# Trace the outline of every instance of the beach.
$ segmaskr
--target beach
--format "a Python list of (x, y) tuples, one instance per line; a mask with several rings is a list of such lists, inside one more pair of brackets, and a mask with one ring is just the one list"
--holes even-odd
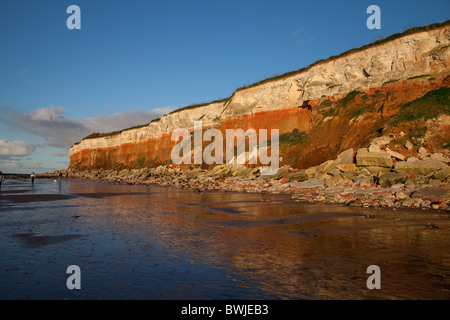
[[(296, 201), (291, 195), (214, 191), (164, 187), (153, 184), (134, 184), (76, 179), (68, 177), (59, 184), (51, 179), (37, 179), (33, 186), (29, 180), (8, 180), (3, 184), (0, 195), (1, 258), (0, 299), (192, 299), (196, 300), (233, 299), (439, 299), (448, 299), (450, 295), (449, 213), (444, 210), (413, 208), (368, 208), (339, 204), (321, 204)], [(81, 268), (81, 290), (68, 290), (66, 268), (75, 264)], [(369, 290), (366, 284), (368, 277), (367, 268), (372, 265), (380, 266), (381, 274), (381, 290)]]
[[(333, 175), (323, 172), (321, 166), (304, 170), (297, 170), (287, 167), (283, 167), (278, 170), (277, 174), (268, 176), (261, 175), (261, 170), (257, 167), (248, 167), (244, 165), (229, 165), (225, 164), (216, 166), (211, 169), (189, 168), (170, 165), (151, 168), (112, 170), (93, 169), (89, 170), (74, 170), (70, 169), (57, 171), (53, 173), (39, 175), (43, 178), (57, 177), (60, 172), (74, 178), (115, 183), (148, 185), (153, 184), (165, 187), (193, 190), (197, 192), (210, 191), (235, 192), (263, 194), (279, 194), (290, 195), (295, 201), (321, 204), (339, 204), (349, 206), (369, 208), (410, 208), (433, 209), (445, 212), (450, 212), (450, 188), (446, 176), (435, 179), (436, 174), (433, 170), (429, 175), (410, 178), (409, 174), (401, 174), (390, 172), (380, 175), (371, 173), (366, 170), (356, 171), (350, 171)], [(309, 176), (307, 170), (313, 173)]]

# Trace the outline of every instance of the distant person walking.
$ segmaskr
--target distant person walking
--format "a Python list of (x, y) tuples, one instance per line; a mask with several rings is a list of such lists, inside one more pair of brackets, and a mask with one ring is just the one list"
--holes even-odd
[(34, 171), (31, 175), (31, 180), (32, 184), (34, 184), (35, 176)]
[(62, 180), (62, 174), (60, 171), (58, 178), (58, 183), (60, 184)]
[(2, 183), (5, 179), (5, 178), (1, 170), (0, 172), (0, 190), (1, 188)]

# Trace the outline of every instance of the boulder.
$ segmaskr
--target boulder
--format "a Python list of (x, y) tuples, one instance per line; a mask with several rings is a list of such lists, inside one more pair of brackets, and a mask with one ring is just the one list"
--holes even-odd
[(324, 188), (325, 186), (325, 181), (321, 179), (311, 179), (306, 181), (300, 182), (295, 182), (290, 185), (293, 187), (299, 189), (309, 189)]
[(357, 176), (356, 172), (354, 170), (350, 170), (352, 171), (349, 171), (341, 173), (341, 176), (345, 179), (350, 179), (350, 180)]
[(307, 169), (306, 168), (306, 172), (310, 178), (316, 178), (323, 173), (326, 173), (328, 169), (331, 169), (331, 167), (337, 165), (336, 161), (328, 160), (323, 163), (315, 167), (314, 167)]
[(299, 182), (303, 181), (308, 180), (308, 176), (305, 171), (306, 170), (300, 170), (300, 171), (288, 174), (287, 178), (289, 182), (295, 182), (295, 181)]
[(436, 171), (433, 176), (432, 178), (437, 180), (442, 181), (450, 177), (450, 167), (448, 166), (443, 168), (442, 168)]
[(371, 186), (373, 182), (373, 179), (374, 178), (363, 175), (359, 175), (356, 177), (352, 179), (354, 180), (352, 180), (355, 185), (363, 187), (365, 186), (369, 187)]
[(391, 185), (391, 188), (392, 190), (397, 189), (404, 189), (404, 184), (400, 182), (401, 183), (397, 183), (393, 185)]
[(391, 142), (393, 138), (392, 138), (388, 136), (383, 136), (376, 138), (372, 140), (371, 144), (373, 145), (377, 145), (382, 146), (387, 145)]
[(395, 163), (393, 170), (398, 173), (413, 173), (417, 175), (417, 176), (426, 175), (434, 172), (444, 168), (449, 168), (446, 164), (440, 161), (434, 160), (419, 160), (411, 162), (403, 162), (405, 161)]
[(368, 148), (369, 152), (373, 153), (377, 152), (381, 152), (382, 150), (379, 145), (375, 144), (371, 144), (373, 145), (370, 145), (369, 150)]
[(381, 186), (385, 187), (389, 187), (399, 183), (404, 183), (407, 179), (408, 181), (409, 176), (408, 174), (394, 173), (387, 173), (379, 176), (378, 184)]
[(223, 164), (225, 165), (220, 165), (216, 166), (209, 172), (208, 172), (206, 176), (212, 177), (212, 178), (217, 180), (222, 178), (226, 175), (231, 171), (231, 165), (229, 165)]
[(239, 175), (240, 172), (248, 168), (243, 164), (232, 164), (230, 169), (230, 174), (233, 176)]
[(422, 157), (427, 157), (429, 154), (427, 150), (423, 147), (420, 147), (418, 151), (419, 155)]
[(325, 181), (327, 187), (334, 187), (340, 184), (344, 180), (341, 175), (336, 175), (332, 177), (331, 177)]
[[(202, 173), (202, 169), (198, 168), (193, 168), (195, 169), (191, 169), (187, 171), (186, 171), (185, 175), (188, 177), (195, 177), (201, 174)], [(219, 166), (216, 167), (219, 168)], [(215, 166), (214, 170), (216, 168)], [(155, 173), (154, 171), (153, 174)]]
[(232, 172), (232, 176), (243, 177), (248, 177), (252, 175), (257, 169), (243, 166), (246, 168), (242, 168), (236, 169), (233, 171)]
[(406, 149), (410, 150), (414, 147), (412, 143), (408, 140), (407, 140), (404, 146), (405, 146)]
[(336, 168), (343, 172), (348, 172), (354, 170), (356, 170), (356, 165), (353, 163), (349, 164), (340, 164), (336, 166)]
[(311, 167), (306, 169), (305, 168), (305, 172), (308, 177), (308, 179), (310, 179), (314, 178), (317, 171), (318, 167)]
[(330, 163), (325, 167), (323, 167), (322, 172), (332, 175), (334, 175), (337, 173), (335, 172), (340, 173), (340, 171), (335, 167), (338, 165), (342, 164), (342, 160), (338, 157), (338, 158)]
[(387, 173), (391, 171), (391, 168), (382, 167), (372, 166), (371, 166), (363, 168), (370, 172), (370, 174), (378, 176), (377, 175), (384, 173)]
[(284, 167), (280, 168), (279, 168), (276, 174), (270, 175), (263, 175), (262, 177), (265, 181), (274, 180), (278, 180), (282, 178), (284, 176), (289, 173), (289, 169)]
[(330, 177), (327, 173), (323, 172), (317, 172), (314, 178), (317, 179), (322, 179), (324, 180)]
[(408, 195), (403, 192), (399, 191), (395, 193), (396, 198), (400, 200), (408, 199), (409, 197)]
[(332, 177), (340, 175), (341, 171), (338, 168), (334, 167), (330, 169), (328, 169), (326, 173), (329, 175), (334, 176)]
[(307, 175), (308, 179), (319, 179), (321, 175), (322, 176), (326, 176), (328, 170), (331, 170), (336, 167), (334, 166), (338, 163), (340, 163), (340, 161), (337, 162), (336, 160), (332, 161), (333, 160), (327, 160), (327, 161), (317, 166), (311, 167), (303, 170), (306, 175)]
[(362, 166), (366, 167), (373, 166), (391, 168), (393, 164), (392, 160), (391, 155), (386, 152), (376, 152), (372, 153), (367, 150), (368, 149), (362, 148), (364, 149), (359, 149), (356, 155), (356, 162), (357, 166)]
[(420, 186), (428, 184), (428, 179), (418, 178), (414, 178), (416, 179), (411, 179), (406, 181), (405, 183), (405, 187), (411, 189), (413, 189), (417, 187), (418, 186)]
[(430, 155), (430, 159), (433, 160), (437, 160), (445, 163), (449, 163), (449, 158), (445, 156), (441, 153), (432, 153), (434, 154)]
[(415, 198), (418, 197), (424, 199), (433, 201), (436, 200), (446, 200), (450, 199), (450, 189), (440, 188), (435, 188), (429, 187), (431, 188), (424, 188), (417, 191), (411, 194), (411, 198)]
[(340, 158), (340, 163), (343, 164), (350, 164), (354, 162), (353, 160), (354, 158), (354, 151), (353, 149), (349, 149), (341, 153), (338, 157), (339, 160)]
[(386, 148), (386, 152), (392, 157), (394, 158), (402, 161), (405, 160), (406, 157), (403, 155), (399, 153), (389, 149), (390, 148)]
[(364, 175), (370, 177), (374, 176), (373, 175), (367, 168), (363, 168), (360, 172), (359, 171), (360, 175)]
[(441, 182), (441, 180), (433, 179), (429, 179), (428, 182), (429, 185), (432, 186), (440, 186)]

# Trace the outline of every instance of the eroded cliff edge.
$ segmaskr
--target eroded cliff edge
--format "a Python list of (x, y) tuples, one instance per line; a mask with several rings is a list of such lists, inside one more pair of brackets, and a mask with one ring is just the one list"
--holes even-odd
[(171, 150), (176, 143), (171, 141), (171, 133), (178, 128), (193, 129), (194, 121), (202, 120), (204, 127), (214, 127), (225, 133), (225, 129), (280, 129), (280, 166), (287, 165), (297, 168), (304, 168), (320, 164), (329, 159), (334, 159), (341, 152), (350, 148), (358, 149), (380, 135), (402, 132), (419, 147), (428, 143), (433, 149), (448, 148), (450, 116), (438, 110), (430, 116), (421, 116), (414, 113), (402, 118), (400, 114), (405, 106), (431, 91), (450, 87), (450, 26), (448, 22), (430, 30), (413, 33), (329, 60), (315, 64), (303, 71), (238, 90), (228, 99), (171, 113), (146, 126), (93, 138), (86, 138), (70, 149), (70, 169), (114, 169), (152, 167), (170, 163)]

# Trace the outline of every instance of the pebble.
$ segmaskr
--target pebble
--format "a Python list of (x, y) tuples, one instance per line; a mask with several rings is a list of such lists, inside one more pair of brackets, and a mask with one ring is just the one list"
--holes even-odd
[[(351, 175), (346, 179), (341, 177), (342, 181), (337, 184), (328, 182), (337, 177), (323, 173), (319, 174), (322, 179), (314, 178), (301, 182), (289, 182), (286, 178), (287, 174), (293, 172), (292, 168), (283, 168), (286, 175), (275, 180), (268, 180), (261, 177), (257, 168), (247, 171), (246, 175), (233, 174), (233, 169), (225, 168), (222, 164), (220, 169), (216, 167), (211, 170), (196, 168), (189, 170), (180, 167), (162, 166), (155, 168), (148, 168), (129, 170), (112, 170), (70, 171), (70, 178), (97, 180), (115, 183), (148, 185), (155, 184), (162, 186), (190, 189), (195, 192), (203, 192), (209, 190), (215, 190), (225, 192), (235, 192), (269, 194), (290, 194), (292, 199), (298, 202), (337, 204), (357, 207), (374, 208), (405, 208), (440, 209), (450, 211), (450, 202), (438, 199), (415, 197), (414, 193), (423, 188), (450, 189), (449, 183), (445, 182), (429, 179), (429, 183), (417, 184), (411, 180), (388, 187), (382, 187), (374, 182), (366, 183), (367, 177), (363, 173), (368, 173), (367, 169), (361, 167), (358, 176), (352, 180)], [(46, 177), (53, 179), (55, 175), (50, 175)], [(227, 172), (226, 176), (222, 172)]]

